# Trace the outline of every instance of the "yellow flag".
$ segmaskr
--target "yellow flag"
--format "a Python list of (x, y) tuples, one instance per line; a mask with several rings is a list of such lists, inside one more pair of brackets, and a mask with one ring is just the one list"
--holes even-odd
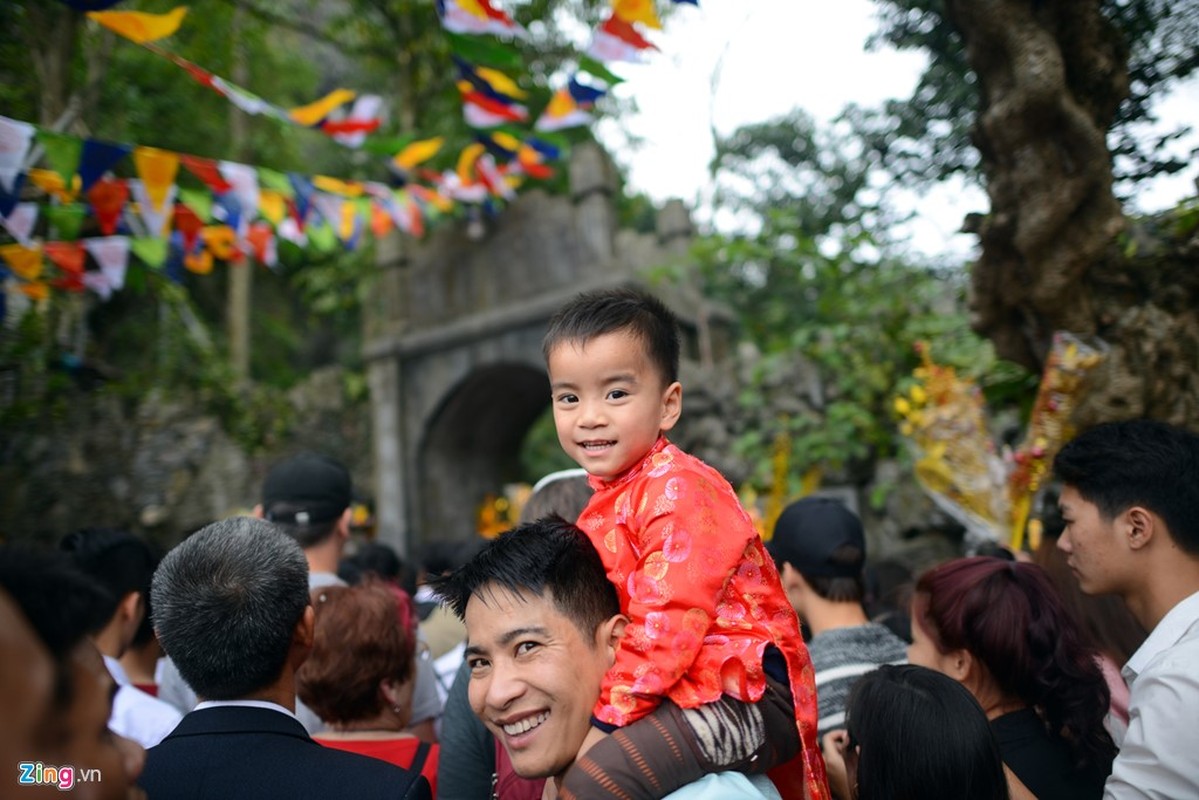
[(180, 159), (177, 153), (150, 147), (137, 146), (134, 151), (133, 156), (136, 170), (156, 211), (161, 210), (166, 202), (170, 187), (175, 181)]
[(158, 14), (130, 11), (105, 11), (89, 12), (87, 16), (101, 25), (139, 44), (150, 42), (170, 36), (179, 28), (188, 9), (186, 6), (180, 6), (167, 13)]
[(78, 173), (73, 176), (71, 189), (67, 189), (62, 176), (53, 170), (31, 168), (27, 174), (32, 183), (44, 191), (65, 203), (73, 202), (79, 192), (81, 183)]
[(282, 222), (287, 213), (286, 201), (282, 193), (274, 190), (261, 190), (259, 196), (259, 210), (262, 216), (276, 226)]
[(314, 175), (311, 182), (317, 189), (344, 197), (359, 197), (365, 191), (360, 183), (348, 181), (321, 175)]
[(37, 301), (44, 301), (49, 295), (49, 286), (46, 282), (36, 281), (38, 282), (24, 283), (19, 287), (24, 294), (32, 300)]
[(475, 142), (463, 148), (458, 159), (457, 170), (458, 175), (461, 181), (465, 184), (473, 182), (473, 177), (471, 173), (476, 161), (485, 151), (485, 147), (482, 143)]
[(484, 67), (476, 67), (475, 71), (482, 78), (495, 90), (505, 95), (519, 99), (527, 98), (527, 95), (513, 80), (503, 73), (495, 69)]
[(185, 255), (184, 260), (184, 266), (190, 271), (197, 274), (208, 274), (212, 272), (214, 263), (212, 253), (205, 249), (201, 249), (198, 253)]
[(28, 248), (18, 244), (7, 244), (0, 247), (0, 256), (11, 268), (15, 274), (27, 281), (34, 281), (41, 275), (43, 264), (43, 257), (40, 247)]
[(661, 23), (653, 4), (653, 0), (612, 0), (612, 7), (617, 17), (628, 23), (639, 22), (653, 29), (661, 29)]
[(307, 105), (291, 109), (288, 113), (291, 119), (299, 124), (307, 126), (314, 126), (326, 117), (335, 109), (353, 100), (357, 94), (353, 91), (346, 89), (337, 89), (324, 97)]
[(507, 150), (516, 151), (520, 149), (523, 143), (520, 139), (513, 135), (503, 131), (497, 131), (492, 134), (492, 138), (495, 143)]
[(201, 228), (201, 237), (210, 253), (217, 258), (226, 261), (232, 260), (238, 253), (236, 245), (237, 241), (237, 234), (230, 226), (224, 225), (212, 225)]
[(440, 149), (444, 142), (443, 137), (435, 137), (429, 139), (414, 141), (403, 148), (393, 159), (393, 163), (402, 170), (409, 170), (433, 157)]

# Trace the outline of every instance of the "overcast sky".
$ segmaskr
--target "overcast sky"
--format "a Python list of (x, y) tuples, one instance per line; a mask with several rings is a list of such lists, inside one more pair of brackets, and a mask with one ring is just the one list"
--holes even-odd
[[(709, 182), (707, 165), (712, 155), (711, 128), (726, 135), (742, 124), (765, 120), (801, 107), (819, 121), (831, 121), (848, 102), (873, 107), (888, 98), (909, 97), (925, 60), (923, 54), (882, 49), (866, 52), (865, 41), (877, 29), (876, 4), (870, 0), (700, 0), (699, 8), (681, 4), (653, 39), (662, 48), (644, 65), (617, 65), (616, 71), (628, 80), (617, 91), (634, 97), (641, 111), (601, 122), (600, 135), (627, 168), (632, 186), (659, 201), (677, 196), (696, 208), (701, 225), (709, 216), (702, 210)], [(931, 255), (969, 255), (975, 238), (955, 233), (965, 212), (986, 210), (986, 197), (976, 188), (955, 185), (935, 188), (920, 197), (910, 193), (899, 199), (919, 214), (910, 231), (914, 247)], [(1174, 179), (1160, 181), (1141, 200), (1142, 209), (1157, 210), (1193, 193), (1199, 166)], [(1199, 82), (1193, 81), (1158, 106), (1162, 117), (1199, 125)], [(639, 148), (630, 150), (621, 129), (645, 141)], [(1199, 135), (1192, 134), (1179, 152), (1199, 146)]]

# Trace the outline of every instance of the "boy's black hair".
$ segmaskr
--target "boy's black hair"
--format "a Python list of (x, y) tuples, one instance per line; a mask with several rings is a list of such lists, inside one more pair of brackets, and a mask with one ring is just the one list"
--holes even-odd
[(647, 354), (664, 379), (665, 386), (678, 380), (680, 353), (679, 327), (677, 319), (662, 301), (644, 292), (629, 288), (615, 288), (586, 292), (578, 295), (553, 315), (543, 342), (543, 355), (547, 361), (552, 350), (562, 343), (586, 343), (601, 335), (625, 330), (640, 339), (646, 348)]
[(574, 525), (555, 515), (518, 526), (487, 543), (472, 560), (452, 573), (431, 579), (430, 586), (452, 609), (459, 618), (464, 618), (467, 605), (472, 597), (486, 598), (490, 589), (499, 588), (515, 593), (548, 594), (556, 609), (572, 621), (589, 640), (604, 621), (620, 613), (619, 599), (600, 558), (587, 536)]
[(1054, 474), (1062, 483), (1074, 488), (1084, 500), (1095, 504), (1105, 519), (1111, 519), (1134, 505), (1143, 506), (1162, 518), (1178, 546), (1192, 556), (1199, 556), (1199, 436), (1181, 428), (1153, 420), (1139, 419), (1105, 424), (1089, 429), (1064, 446), (1055, 459)]

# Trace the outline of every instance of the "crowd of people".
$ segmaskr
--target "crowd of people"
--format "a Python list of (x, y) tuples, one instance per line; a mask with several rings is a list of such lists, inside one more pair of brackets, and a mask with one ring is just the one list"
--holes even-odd
[(328, 456), (303, 452), (271, 468), (253, 514), (212, 522), (164, 553), (120, 528), (80, 528), (52, 548), (0, 545), (0, 697), (5, 711), (0, 753), (17, 772), (18, 797), (48, 797), (68, 789), (88, 798), (445, 798), (452, 800), (563, 798), (1139, 798), (1199, 798), (1199, 540), (1199, 436), (1162, 423), (1136, 419), (1087, 429), (1060, 451), (1054, 469), (1060, 492), (1037, 552), (963, 556), (898, 579), (867, 558), (866, 534), (854, 511), (832, 497), (805, 497), (784, 510), (765, 544), (724, 477), (665, 438), (682, 413), (677, 324), (662, 303), (633, 290), (580, 294), (552, 318), (544, 347), (558, 441), (580, 468), (547, 476), (537, 486), (516, 527), (490, 541), (437, 540), (417, 570), (380, 542), (351, 542), (351, 473)]

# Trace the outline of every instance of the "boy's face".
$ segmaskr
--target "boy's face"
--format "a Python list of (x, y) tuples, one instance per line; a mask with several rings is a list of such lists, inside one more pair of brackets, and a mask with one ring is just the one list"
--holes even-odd
[(586, 342), (561, 342), (549, 352), (548, 365), (555, 423), (560, 444), (568, 455), (591, 474), (606, 480), (615, 478), (640, 461), (655, 443), (660, 433), (670, 430), (677, 421), (681, 410), (681, 386), (677, 381), (668, 385), (650, 360), (642, 340), (628, 332), (617, 331), (598, 336)]

